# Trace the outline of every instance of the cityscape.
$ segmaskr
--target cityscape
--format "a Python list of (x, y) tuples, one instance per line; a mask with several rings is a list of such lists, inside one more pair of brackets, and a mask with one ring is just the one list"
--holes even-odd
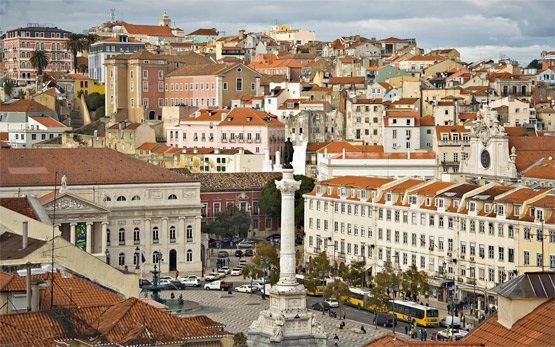
[[(100, 1), (90, 12), (79, 2), (53, 2), (51, 6), (31, 0), (0, 5), (0, 258), (0, 346), (197, 346), (201, 347), (392, 346), (555, 346), (555, 39), (554, 4), (547, 1), (436, 2), (395, 0), (376, 9), (355, 0), (343, 4), (284, 1), (281, 7), (248, 0), (178, 5)], [(477, 32), (478, 20), (489, 35)]]

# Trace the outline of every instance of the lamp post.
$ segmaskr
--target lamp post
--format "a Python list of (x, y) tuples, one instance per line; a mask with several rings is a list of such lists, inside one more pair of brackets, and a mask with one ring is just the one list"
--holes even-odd
[[(335, 263), (335, 259), (336, 247), (335, 242), (332, 241), (332, 237), (328, 237), (328, 241), (330, 242), (333, 247), (333, 273), (334, 277), (336, 274), (335, 267), (336, 269)], [(328, 246), (329, 248), (329, 245)]]
[(108, 249), (107, 248), (105, 252), (106, 262), (109, 266), (110, 264), (110, 253)]
[(140, 269), (140, 250), (138, 246), (135, 249), (134, 256), (136, 265), (135, 268), (136, 270)]

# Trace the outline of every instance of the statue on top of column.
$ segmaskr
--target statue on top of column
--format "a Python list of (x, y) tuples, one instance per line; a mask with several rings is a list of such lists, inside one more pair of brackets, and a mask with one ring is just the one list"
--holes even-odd
[(285, 143), (284, 150), (284, 163), (283, 168), (291, 169), (293, 168), (292, 164), (294, 151), (293, 145), (290, 139), (289, 137)]

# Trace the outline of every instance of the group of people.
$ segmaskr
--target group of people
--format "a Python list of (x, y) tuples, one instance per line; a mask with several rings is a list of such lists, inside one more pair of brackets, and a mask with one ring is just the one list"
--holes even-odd
[(216, 263), (217, 269), (219, 269), (224, 266), (229, 266), (230, 262), (230, 260), (229, 258), (225, 259), (222, 259), (218, 258)]
[(412, 325), (406, 325), (405, 328), (405, 334), (409, 336), (414, 339), (417, 338), (422, 341), (426, 341), (428, 337), (428, 334), (426, 330), (421, 328), (422, 329), (418, 329), (417, 330), (416, 325), (410, 324)]

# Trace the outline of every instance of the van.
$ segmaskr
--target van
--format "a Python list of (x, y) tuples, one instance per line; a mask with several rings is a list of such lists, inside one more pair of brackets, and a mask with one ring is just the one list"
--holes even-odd
[(374, 318), (373, 323), (374, 325), (386, 327), (392, 327), (397, 325), (396, 317), (392, 314), (383, 312), (378, 312)]
[(461, 325), (461, 321), (460, 317), (454, 316), (446, 316), (440, 320), (440, 325), (447, 328), (451, 328), (451, 323), (453, 323), (453, 328), (459, 329)]

